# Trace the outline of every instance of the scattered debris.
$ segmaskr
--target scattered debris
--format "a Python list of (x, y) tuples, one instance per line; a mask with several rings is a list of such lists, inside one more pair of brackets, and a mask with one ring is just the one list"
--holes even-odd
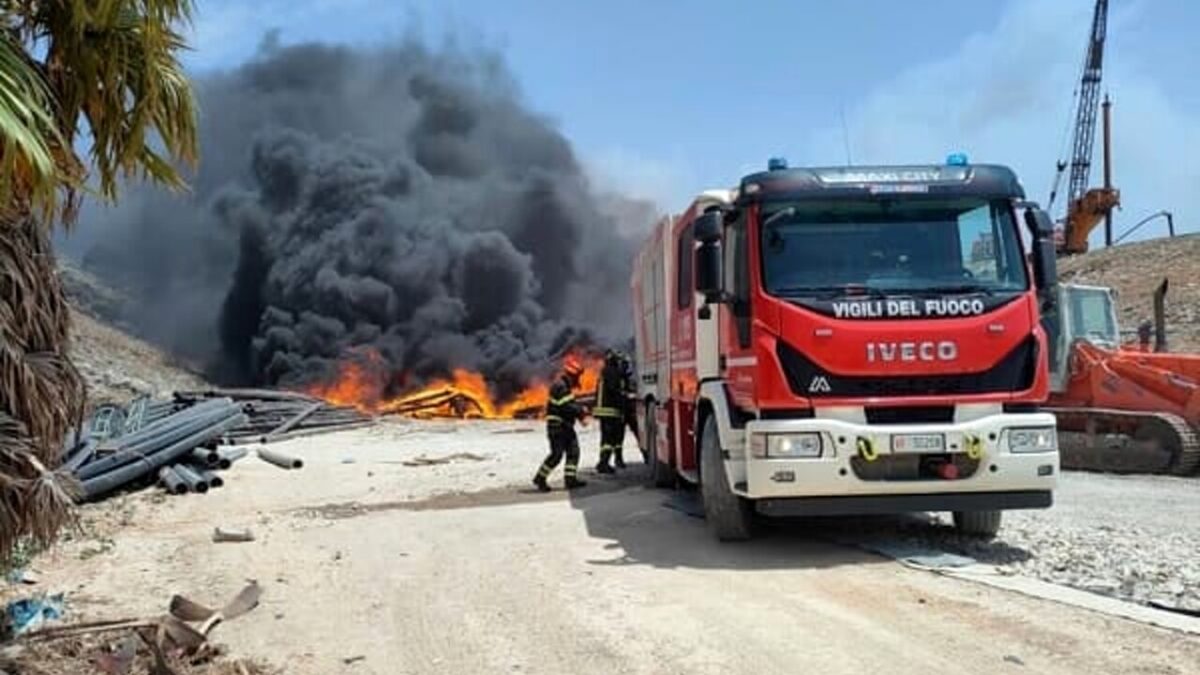
[(358, 662), (366, 660), (366, 656), (362, 655), (357, 655), (355, 656), (347, 657), (343, 658), (343, 663), (346, 665), (351, 665)]
[(24, 568), (18, 568), (10, 571), (8, 575), (7, 580), (12, 584), (36, 585), (40, 580), (40, 576), (37, 572)]
[(250, 542), (255, 540), (253, 533), (248, 529), (235, 529), (216, 527), (213, 532), (212, 539), (215, 543), (232, 542), (239, 543)]
[(303, 467), (303, 460), (276, 451), (272, 451), (265, 448), (261, 448), (257, 450), (258, 456), (263, 460), (284, 469), (299, 469)]
[(174, 596), (170, 601), (168, 613), (159, 617), (97, 621), (46, 628), (25, 633), (13, 650), (6, 650), (4, 667), (15, 672), (52, 673), (100, 672), (114, 674), (151, 672), (160, 675), (184, 675), (190, 673), (238, 673), (257, 674), (271, 672), (260, 664), (222, 660), (222, 650), (208, 639), (212, 629), (219, 624), (235, 619), (251, 611), (259, 604), (262, 589), (252, 581), (220, 610), (213, 610), (183, 596)]
[(473, 461), (477, 462), (486, 460), (488, 458), (472, 453), (467, 452), (465, 453), (455, 453), (442, 457), (431, 458), (423, 456), (400, 462), (405, 466), (414, 467), (438, 465), (448, 464), (456, 460)]
[(65, 605), (64, 596), (60, 594), (49, 596), (42, 594), (37, 596), (13, 601), (6, 605), (4, 618), (3, 635), (11, 637), (20, 636), (40, 628), (47, 622), (61, 619), (65, 612)]

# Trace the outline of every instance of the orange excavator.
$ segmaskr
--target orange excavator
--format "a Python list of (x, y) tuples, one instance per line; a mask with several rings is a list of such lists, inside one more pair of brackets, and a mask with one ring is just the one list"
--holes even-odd
[(1166, 473), (1191, 476), (1200, 466), (1200, 355), (1167, 353), (1163, 316), (1167, 283), (1165, 279), (1155, 294), (1155, 345), (1149, 345), (1150, 326), (1139, 327), (1139, 343), (1122, 344), (1113, 293), (1110, 288), (1064, 284), (1059, 285), (1050, 327), (1053, 338), (1051, 353), (1052, 393), (1047, 407), (1058, 419), (1061, 462), (1064, 467), (1125, 473)]
[[(1165, 280), (1155, 295), (1155, 323), (1139, 328), (1139, 344), (1122, 344), (1112, 288), (1063, 284), (1049, 290), (1045, 324), (1051, 339), (1052, 389), (1048, 407), (1058, 420), (1061, 461), (1064, 467), (1118, 472), (1192, 475), (1200, 465), (1200, 355), (1166, 353), (1164, 306), (1167, 284)], [(1056, 236), (1056, 251), (1061, 257), (1087, 252), (1089, 233), (1119, 205), (1120, 193), (1111, 186), (1109, 103), (1104, 103), (1104, 187), (1089, 189), (1088, 184), (1099, 102), (1107, 18), (1108, 0), (1096, 0), (1078, 95), (1071, 160), (1060, 162), (1049, 202), (1052, 208), (1065, 168), (1070, 167), (1067, 213)], [(1106, 228), (1106, 243), (1112, 245), (1111, 225)], [(1151, 329), (1157, 335), (1154, 346), (1149, 346)]]

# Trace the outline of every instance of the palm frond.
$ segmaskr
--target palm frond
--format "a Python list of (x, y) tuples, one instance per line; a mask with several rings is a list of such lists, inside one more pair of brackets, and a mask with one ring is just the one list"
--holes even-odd
[(59, 190), (65, 179), (56, 155), (65, 145), (57, 125), (51, 92), (41, 74), (27, 56), (22, 47), (14, 42), (11, 33), (0, 33), (0, 207), (12, 217), (12, 206), (21, 203), (48, 214), (56, 210)]
[(83, 115), (91, 135), (91, 160), (100, 194), (114, 199), (121, 177), (138, 176), (181, 189), (185, 184), (174, 163), (154, 161), (162, 158), (157, 150), (148, 153), (146, 148), (161, 148), (161, 153), (189, 164), (197, 161), (197, 109), (194, 94), (177, 55), (187, 46), (177, 27), (190, 18), (192, 3), (181, 0), (104, 0), (86, 9), (72, 8), (70, 17), (55, 22), (72, 27), (63, 38), (55, 37), (48, 55), (53, 87), (68, 111), (75, 109)]

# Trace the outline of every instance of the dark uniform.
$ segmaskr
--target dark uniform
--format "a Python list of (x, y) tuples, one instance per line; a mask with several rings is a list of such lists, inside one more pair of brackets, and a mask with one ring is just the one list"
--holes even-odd
[(597, 389), (597, 402), (593, 414), (599, 421), (601, 434), (600, 445), (600, 458), (596, 468), (599, 473), (613, 473), (614, 469), (608, 462), (615, 457), (616, 468), (624, 468), (625, 464), (622, 457), (625, 422), (625, 411), (627, 407), (626, 386), (626, 378), (621, 363), (620, 354), (611, 350), (606, 354)]
[(622, 352), (621, 356), (626, 392), (624, 412), (624, 422), (641, 449), (641, 444), (638, 429), (638, 422), (637, 418), (638, 410), (637, 389), (632, 358)]
[(547, 492), (551, 489), (547, 482), (548, 477), (565, 456), (566, 460), (564, 471), (566, 488), (571, 489), (584, 486), (586, 482), (577, 478), (580, 450), (574, 424), (583, 417), (583, 411), (573, 395), (570, 382), (571, 373), (569, 372), (557, 380), (550, 388), (546, 412), (547, 430), (550, 452), (540, 467), (533, 481), (538, 490)]

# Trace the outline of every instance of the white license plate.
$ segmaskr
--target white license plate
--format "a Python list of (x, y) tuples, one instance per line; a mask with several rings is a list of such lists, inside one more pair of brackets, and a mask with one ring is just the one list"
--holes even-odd
[(922, 453), (945, 452), (946, 443), (944, 434), (900, 434), (892, 436), (892, 451), (899, 453)]

